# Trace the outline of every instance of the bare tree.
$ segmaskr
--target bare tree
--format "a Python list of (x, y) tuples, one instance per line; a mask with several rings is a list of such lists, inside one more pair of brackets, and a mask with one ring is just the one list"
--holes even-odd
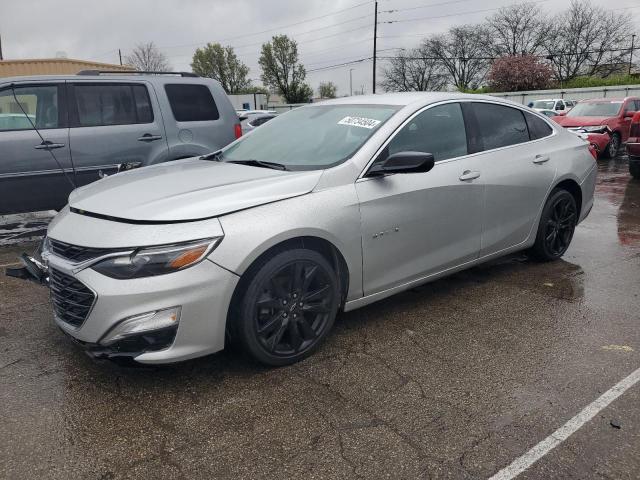
[(452, 84), (461, 90), (478, 87), (485, 78), (492, 59), (491, 54), (491, 37), (487, 28), (481, 25), (465, 25), (458, 27), (453, 27), (447, 33), (435, 36), (425, 41), (425, 48), (430, 57), (436, 58), (448, 72)]
[(552, 64), (556, 78), (560, 80), (569, 80), (581, 75), (592, 75), (596, 74), (607, 76), (618, 70), (628, 54), (627, 44), (628, 34), (632, 29), (631, 21), (627, 14), (613, 12), (592, 4), (587, 0), (582, 1), (572, 0), (569, 10), (563, 14), (564, 22), (560, 25), (554, 25), (544, 38), (543, 43), (545, 52)]
[(544, 36), (546, 35), (549, 21), (538, 6), (532, 3), (521, 3), (510, 5), (502, 8), (494, 15), (486, 20), (493, 39), (494, 52), (498, 56), (536, 54), (540, 52)]
[(382, 71), (382, 79), (380, 86), (386, 91), (433, 91), (443, 89), (447, 83), (447, 75), (439, 60), (433, 57), (430, 57), (431, 53), (427, 44), (424, 43), (418, 48), (402, 52), (397, 56), (390, 58), (388, 65)]
[(131, 53), (125, 57), (125, 62), (136, 70), (145, 71), (154, 71), (163, 72), (170, 71), (171, 68), (165, 55), (157, 48), (153, 42), (138, 44)]

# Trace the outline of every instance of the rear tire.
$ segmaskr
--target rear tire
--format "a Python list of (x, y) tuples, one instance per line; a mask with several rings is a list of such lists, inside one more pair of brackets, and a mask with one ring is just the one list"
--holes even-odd
[(235, 309), (234, 329), (243, 348), (253, 359), (270, 366), (282, 366), (295, 363), (312, 354), (327, 336), (333, 325), (340, 303), (339, 280), (331, 264), (318, 252), (305, 249), (295, 249), (277, 253), (252, 267), (246, 274), (246, 280), (241, 286), (239, 301)]
[(629, 160), (629, 172), (631, 176), (635, 179), (640, 179), (640, 160), (635, 161)]
[(532, 255), (540, 261), (551, 261), (559, 259), (566, 251), (570, 245), (577, 222), (578, 216), (577, 208), (575, 198), (566, 190), (560, 188), (552, 191), (543, 209), (538, 228), (535, 243), (531, 250)]

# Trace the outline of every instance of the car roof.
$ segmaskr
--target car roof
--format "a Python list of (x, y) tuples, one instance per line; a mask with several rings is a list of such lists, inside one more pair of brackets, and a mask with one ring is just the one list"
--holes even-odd
[(38, 75), (24, 76), (6, 77), (0, 78), (0, 84), (4, 84), (16, 82), (29, 82), (66, 81), (137, 81), (143, 80), (162, 84), (173, 83), (186, 83), (201, 84), (204, 82), (213, 82), (220, 85), (218, 81), (207, 77), (184, 77), (179, 74), (131, 74), (109, 73), (100, 75), (79, 75), (75, 74), (59, 75)]
[(413, 106), (426, 105), (432, 103), (449, 100), (479, 100), (490, 101), (496, 103), (501, 103), (522, 108), (522, 104), (498, 97), (476, 94), (470, 94), (455, 92), (400, 92), (398, 93), (389, 93), (343, 97), (314, 103), (309, 105), (393, 105), (402, 107), (411, 105)]
[(580, 103), (614, 103), (623, 102), (629, 100), (640, 100), (640, 98), (638, 97), (631, 97), (615, 98), (611, 97), (613, 98), (597, 98), (581, 100), (580, 99)]

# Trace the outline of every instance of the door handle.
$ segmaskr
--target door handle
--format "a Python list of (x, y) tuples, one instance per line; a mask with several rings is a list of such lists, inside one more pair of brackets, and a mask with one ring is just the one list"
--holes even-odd
[(148, 133), (147, 133), (142, 136), (136, 139), (139, 141), (145, 142), (149, 142), (162, 139), (162, 136), (158, 135), (152, 135)]
[(50, 141), (46, 140), (41, 143), (41, 144), (34, 146), (34, 149), (43, 150), (49, 150), (61, 148), (65, 147), (65, 144), (58, 143), (54, 143)]
[(464, 181), (476, 179), (480, 177), (480, 172), (476, 171), (465, 170), (459, 178), (460, 181)]
[(536, 155), (533, 161), (534, 164), (543, 164), (549, 161), (550, 159), (551, 158), (547, 155)]

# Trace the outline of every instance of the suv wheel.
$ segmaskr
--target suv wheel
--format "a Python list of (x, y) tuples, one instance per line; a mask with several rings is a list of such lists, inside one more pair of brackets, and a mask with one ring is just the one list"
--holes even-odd
[(620, 146), (621, 141), (619, 133), (614, 133), (611, 137), (610, 141), (605, 150), (606, 157), (610, 158), (614, 158), (617, 156)]
[(569, 192), (563, 189), (555, 189), (550, 195), (544, 207), (539, 224), (535, 243), (532, 249), (532, 253), (538, 260), (545, 261), (550, 261), (558, 259), (565, 253), (569, 246), (577, 223), (578, 215), (575, 198)]
[(340, 304), (339, 281), (334, 269), (324, 257), (315, 251), (304, 249), (296, 249), (278, 253), (249, 271), (248, 282), (236, 310), (238, 316), (234, 320), (238, 337), (247, 353), (259, 362), (272, 366), (280, 366), (294, 363), (310, 355), (326, 337), (334, 322)]

